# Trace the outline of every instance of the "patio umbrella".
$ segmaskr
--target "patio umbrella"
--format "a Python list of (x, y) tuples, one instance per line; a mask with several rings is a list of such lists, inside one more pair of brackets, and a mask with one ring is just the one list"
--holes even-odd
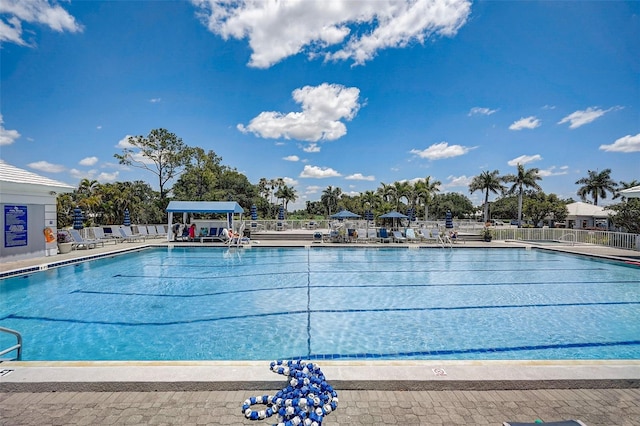
[(76, 207), (73, 212), (73, 229), (74, 229), (78, 230), (83, 229), (83, 214), (80, 208)]
[(283, 220), (285, 219), (285, 215), (284, 208), (285, 207), (281, 206), (279, 208), (278, 216), (278, 220)]
[(331, 218), (336, 219), (343, 220), (341, 219), (356, 218), (362, 217), (361, 216), (350, 211), (346, 210), (343, 210), (331, 216)]
[(639, 186), (635, 186), (630, 188), (619, 191), (619, 194), (627, 198), (640, 198), (640, 184)]
[(251, 218), (252, 221), (256, 221), (258, 219), (257, 208), (255, 205), (252, 205), (250, 210)]
[(373, 221), (374, 220), (374, 216), (372, 211), (371, 210), (367, 210), (365, 213), (365, 220), (369, 221)]
[(410, 223), (411, 222), (416, 220), (415, 214), (415, 210), (413, 208), (409, 208), (407, 211), (407, 215), (409, 219)]
[(125, 209), (124, 214), (123, 226), (130, 226), (131, 224), (130, 214), (128, 209)]
[(445, 217), (445, 228), (449, 229), (454, 228), (453, 220), (452, 218), (452, 214), (450, 210), (447, 210)]

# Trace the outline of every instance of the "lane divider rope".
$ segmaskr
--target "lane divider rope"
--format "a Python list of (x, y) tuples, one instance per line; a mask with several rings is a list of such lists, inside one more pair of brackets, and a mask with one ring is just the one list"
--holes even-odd
[[(246, 418), (252, 420), (263, 420), (274, 415), (278, 415), (278, 423), (272, 426), (320, 426), (325, 416), (336, 410), (338, 405), (338, 396), (336, 391), (327, 383), (324, 375), (317, 364), (299, 360), (280, 360), (269, 363), (271, 371), (289, 377), (288, 385), (273, 396), (268, 395), (249, 397), (242, 406), (242, 411)], [(257, 411), (250, 408), (254, 405), (267, 405), (266, 409)]]

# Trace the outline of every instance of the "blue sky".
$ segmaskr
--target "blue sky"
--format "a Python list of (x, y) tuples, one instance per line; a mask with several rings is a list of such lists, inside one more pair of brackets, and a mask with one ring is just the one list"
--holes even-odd
[(577, 199), (575, 182), (590, 171), (611, 168), (614, 181), (640, 179), (640, 2), (491, 1), (471, 2), (459, 0), (287, 2), (246, 1), (229, 5), (213, 0), (173, 1), (91, 1), (3, 0), (0, 4), (1, 79), (0, 158), (8, 163), (75, 186), (83, 177), (105, 182), (142, 179), (155, 186), (153, 174), (117, 164), (113, 154), (120, 153), (128, 136), (147, 135), (152, 128), (167, 128), (189, 145), (215, 151), (227, 166), (235, 167), (252, 181), (281, 177), (296, 188), (299, 199), (290, 209), (318, 199), (327, 185), (338, 186), (347, 194), (373, 190), (385, 183), (429, 177), (442, 181), (441, 192), (461, 192), (480, 205), (481, 193), (469, 194), (468, 182), (484, 170), (498, 169), (501, 174), (515, 173), (517, 163), (541, 169), (543, 191)]

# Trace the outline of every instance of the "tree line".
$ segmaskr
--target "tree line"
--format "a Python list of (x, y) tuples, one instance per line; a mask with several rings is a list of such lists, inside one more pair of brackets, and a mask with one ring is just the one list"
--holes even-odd
[[(281, 178), (261, 178), (257, 184), (250, 183), (246, 176), (232, 167), (222, 164), (222, 158), (213, 151), (187, 145), (178, 137), (165, 129), (153, 129), (147, 136), (129, 137), (129, 146), (113, 156), (122, 164), (146, 170), (154, 175), (159, 192), (143, 181), (106, 183), (102, 184), (94, 180), (83, 179), (74, 193), (58, 195), (58, 227), (71, 225), (73, 208), (80, 207), (83, 211), (87, 225), (123, 223), (125, 208), (134, 223), (162, 223), (166, 221), (166, 207), (170, 200), (215, 201), (236, 201), (247, 211), (255, 204), (260, 218), (275, 218), (280, 205), (286, 208), (298, 199), (297, 191)], [(376, 216), (394, 210), (423, 219), (442, 219), (448, 210), (456, 218), (474, 218), (479, 211), (467, 196), (459, 193), (440, 193), (441, 182), (430, 176), (413, 181), (399, 181), (387, 184), (381, 182), (379, 188), (354, 195), (345, 194), (339, 187), (328, 186), (322, 193), (318, 201), (307, 201), (304, 209), (292, 212), (289, 217), (305, 218), (328, 217), (344, 208), (363, 216), (369, 210)], [(524, 217), (536, 224), (551, 216), (558, 222), (566, 218), (566, 206), (572, 199), (561, 200), (556, 194), (545, 194), (538, 182), (542, 179), (538, 168), (527, 169), (518, 163), (517, 173), (501, 175), (498, 170), (484, 171), (473, 178), (469, 186), (469, 193), (482, 192), (484, 203), (480, 206), (485, 222), (490, 216), (505, 219), (514, 219), (521, 223)], [(611, 177), (611, 168), (600, 172), (589, 171), (587, 176), (576, 181), (578, 188), (577, 195), (584, 201), (591, 197), (594, 204), (612, 194), (617, 199), (617, 191), (637, 185), (637, 181), (616, 183)], [(610, 206), (619, 218), (618, 223), (612, 218), (614, 223), (629, 230), (639, 228), (640, 208), (638, 199)], [(489, 203), (490, 194), (498, 195), (498, 199)]]

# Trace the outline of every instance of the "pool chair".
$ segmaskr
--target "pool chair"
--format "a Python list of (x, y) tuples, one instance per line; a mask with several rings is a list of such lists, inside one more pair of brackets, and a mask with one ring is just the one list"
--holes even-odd
[(126, 227), (120, 227), (118, 229), (123, 239), (123, 241), (128, 242), (145, 241), (145, 237), (139, 234), (133, 234), (130, 228)]
[(140, 235), (144, 236), (145, 238), (149, 236), (148, 234), (147, 227), (143, 225), (137, 225), (136, 228), (137, 234)]
[(322, 232), (316, 231), (318, 232), (314, 232), (313, 237), (313, 242), (315, 243), (319, 243), (323, 242), (323, 236)]
[(346, 242), (355, 242), (356, 238), (356, 229), (350, 228), (348, 230), (347, 228)]
[(503, 426), (532, 426), (542, 424), (548, 426), (586, 426), (586, 424), (579, 420), (567, 420), (565, 421), (541, 422), (539, 421), (531, 423), (531, 422), (527, 423), (519, 422), (503, 422)]
[(81, 235), (79, 231), (75, 229), (70, 229), (69, 232), (72, 237), (74, 241), (71, 249), (79, 249), (81, 248), (86, 249), (95, 248), (99, 244), (104, 247), (104, 241), (97, 240), (93, 239), (84, 239)]
[(94, 239), (104, 242), (114, 242), (114, 244), (117, 244), (120, 239), (121, 241), (121, 236), (116, 236), (111, 233), (107, 234), (105, 234), (104, 229), (101, 227), (93, 227), (89, 229), (91, 229)]
[(405, 236), (408, 242), (412, 242), (414, 243), (418, 241), (418, 238), (416, 234), (415, 233), (414, 229), (410, 228), (407, 228), (405, 232)]
[(375, 228), (369, 228), (367, 232), (367, 242), (373, 243), (377, 242), (377, 232)]
[(402, 243), (407, 241), (407, 238), (403, 236), (401, 232), (399, 231), (394, 231), (392, 232), (393, 242), (396, 243)]
[(251, 222), (249, 228), (251, 233), (256, 233), (262, 230), (262, 225), (256, 222)]
[(386, 228), (380, 228), (379, 231), (378, 240), (382, 243), (388, 243), (392, 240), (391, 239)]
[(160, 236), (157, 232), (155, 225), (146, 225), (147, 235), (151, 238), (160, 238)]
[(167, 237), (167, 231), (164, 225), (155, 225), (157, 235), (160, 237)]
[(367, 233), (365, 229), (357, 229), (356, 232), (357, 237), (356, 237), (355, 241), (358, 243), (365, 243), (368, 241), (368, 237)]

